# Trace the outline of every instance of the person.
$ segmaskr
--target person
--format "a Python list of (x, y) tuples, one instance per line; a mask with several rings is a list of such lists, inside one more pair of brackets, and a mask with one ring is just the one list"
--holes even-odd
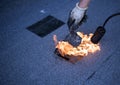
[[(78, 3), (76, 3), (76, 5), (71, 12), (69, 17), (70, 19), (68, 19), (68, 22), (69, 22), (69, 20), (74, 20), (74, 24), (76, 24), (77, 25), (82, 19), (84, 17), (86, 10), (88, 9), (88, 6), (90, 2), (90, 0), (80, 0)], [(70, 21), (71, 22), (71, 21)]]
[(80, 24), (84, 18), (86, 11), (88, 8), (88, 6), (90, 2), (90, 0), (81, 0), (77, 3), (76, 4), (76, 5), (70, 13), (67, 23), (69, 30), (70, 33), (65, 37), (65, 41), (69, 42), (72, 46), (77, 47), (79, 44), (80, 46), (81, 41), (81, 37), (77, 35), (78, 34), (74, 31), (77, 29), (78, 29)]

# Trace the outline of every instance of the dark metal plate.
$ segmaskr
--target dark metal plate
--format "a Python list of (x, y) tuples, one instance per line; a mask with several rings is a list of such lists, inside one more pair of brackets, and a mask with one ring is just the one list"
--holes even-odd
[(39, 21), (36, 23), (28, 27), (27, 29), (41, 37), (45, 37), (45, 36), (58, 28), (64, 24), (65, 23), (61, 21), (54, 17), (50, 15), (46, 17), (40, 21)]

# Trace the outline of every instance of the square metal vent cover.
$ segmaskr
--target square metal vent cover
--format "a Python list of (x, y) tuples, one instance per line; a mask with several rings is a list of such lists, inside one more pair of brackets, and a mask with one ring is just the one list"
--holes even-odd
[(44, 18), (40, 21), (39, 21), (36, 23), (28, 27), (27, 29), (32, 32), (36, 34), (41, 37), (45, 37), (45, 36), (58, 28), (64, 24), (66, 24), (60, 20), (59, 20), (56, 18), (50, 15), (48, 15), (48, 16)]

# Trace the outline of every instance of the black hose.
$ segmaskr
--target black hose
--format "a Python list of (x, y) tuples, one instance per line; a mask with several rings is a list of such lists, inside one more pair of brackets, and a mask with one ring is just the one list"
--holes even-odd
[(120, 13), (117, 13), (113, 14), (106, 19), (103, 25), (103, 29), (104, 28), (107, 22), (113, 17), (120, 15)]
[(104, 23), (103, 26), (99, 26), (94, 33), (94, 34), (91, 39), (91, 41), (95, 44), (97, 44), (102, 38), (106, 32), (106, 29), (104, 28), (106, 24), (111, 18), (115, 16), (120, 15), (120, 13), (116, 13), (112, 15), (107, 18)]

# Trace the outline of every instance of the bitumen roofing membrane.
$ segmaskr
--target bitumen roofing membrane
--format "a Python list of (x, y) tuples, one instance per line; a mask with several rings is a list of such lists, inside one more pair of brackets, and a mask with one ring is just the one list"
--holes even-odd
[[(111, 19), (105, 26), (106, 32), (104, 36), (100, 42), (100, 46), (101, 50), (89, 55), (84, 57), (76, 63), (69, 62), (64, 59), (59, 57), (54, 53), (55, 47), (53, 40), (53, 35), (57, 36), (58, 40), (63, 40), (68, 33), (69, 33), (67, 24), (66, 24), (70, 10), (72, 10), (75, 5), (79, 0), (51, 0), (53, 1), (47, 0), (1, 0), (0, 3), (0, 85), (119, 85), (120, 83), (120, 40), (119, 36), (120, 28), (120, 16), (117, 16)], [(90, 4), (87, 11), (87, 15), (88, 17), (87, 22), (83, 23), (77, 31), (83, 32), (86, 34), (93, 33), (97, 27), (102, 25), (106, 18), (112, 14), (120, 12), (120, 0), (91, 0)], [(39, 22), (49, 15), (60, 21), (65, 23), (60, 23), (57, 27), (51, 26), (50, 27), (51, 30), (42, 35), (42, 37), (32, 32), (27, 28), (32, 26)], [(42, 28), (38, 31), (44, 31)], [(48, 31), (47, 25), (46, 25)]]

